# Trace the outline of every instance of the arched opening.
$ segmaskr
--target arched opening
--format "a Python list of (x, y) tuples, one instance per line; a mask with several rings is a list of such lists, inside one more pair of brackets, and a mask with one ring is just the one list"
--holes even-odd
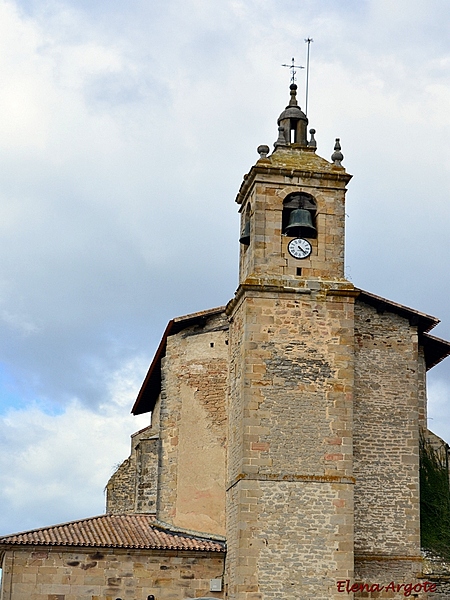
[(251, 209), (250, 204), (248, 204), (244, 214), (243, 214), (241, 226), (241, 234), (239, 240), (239, 242), (245, 246), (249, 246), (251, 238), (250, 235), (250, 223)]
[(313, 196), (305, 192), (294, 192), (286, 197), (283, 202), (282, 223), (282, 233), (287, 236), (294, 237), (317, 238), (316, 219), (317, 205)]

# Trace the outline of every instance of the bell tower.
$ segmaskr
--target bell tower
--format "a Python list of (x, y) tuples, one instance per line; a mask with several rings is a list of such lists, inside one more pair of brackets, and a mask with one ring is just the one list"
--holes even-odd
[(239, 286), (227, 309), (230, 319), (230, 352), (227, 511), (227, 569), (229, 598), (242, 600), (293, 599), (341, 599), (335, 580), (353, 577), (353, 476), (352, 433), (354, 286), (344, 278), (344, 209), (346, 186), (351, 177), (344, 168), (338, 139), (331, 163), (317, 155), (313, 129), (307, 139), (308, 119), (297, 104), (295, 83), (290, 85), (290, 102), (278, 119), (278, 138), (270, 155), (268, 145), (257, 148), (260, 158), (245, 177), (236, 199), (241, 215)]
[[(240, 284), (250, 277), (269, 277), (285, 281), (305, 282), (309, 279), (344, 280), (344, 263), (345, 187), (351, 177), (340, 164), (343, 158), (337, 139), (331, 163), (316, 155), (315, 129), (310, 130), (311, 138), (309, 143), (306, 138), (307, 118), (298, 105), (296, 97), (297, 84), (291, 84), (290, 89), (291, 96), (289, 104), (278, 119), (279, 136), (275, 144), (275, 150), (269, 158), (269, 147), (264, 145), (257, 147), (260, 158), (245, 177), (235, 201), (240, 204), (241, 222)], [(306, 244), (292, 243), (293, 238), (305, 239)]]

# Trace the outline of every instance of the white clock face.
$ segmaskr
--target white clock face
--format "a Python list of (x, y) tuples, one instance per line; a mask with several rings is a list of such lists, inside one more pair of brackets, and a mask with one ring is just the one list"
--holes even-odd
[(311, 244), (307, 240), (300, 238), (295, 238), (289, 242), (288, 246), (288, 250), (291, 255), (292, 256), (297, 259), (303, 259), (308, 257), (311, 253), (312, 249)]

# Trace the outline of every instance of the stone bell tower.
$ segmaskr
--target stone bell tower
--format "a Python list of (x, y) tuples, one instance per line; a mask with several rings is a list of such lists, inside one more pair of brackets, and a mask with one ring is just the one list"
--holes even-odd
[(353, 460), (352, 455), (353, 333), (355, 289), (344, 277), (344, 206), (346, 186), (351, 177), (341, 165), (342, 156), (338, 141), (330, 163), (317, 155), (313, 129), (307, 141), (307, 118), (296, 102), (296, 84), (290, 85), (290, 102), (278, 119), (279, 136), (271, 156), (267, 146), (258, 147), (260, 158), (246, 175), (237, 197), (242, 219), (239, 286), (227, 309), (231, 324), (230, 338), (229, 431), (227, 500), (228, 588), (230, 598), (242, 600), (277, 599), (340, 599), (335, 580), (353, 577)]

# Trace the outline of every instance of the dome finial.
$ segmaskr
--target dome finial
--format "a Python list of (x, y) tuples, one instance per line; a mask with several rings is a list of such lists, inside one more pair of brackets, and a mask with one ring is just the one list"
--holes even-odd
[(331, 157), (331, 159), (336, 166), (342, 167), (341, 161), (342, 161), (344, 157), (341, 151), (340, 138), (336, 138), (335, 142), (334, 151)]

